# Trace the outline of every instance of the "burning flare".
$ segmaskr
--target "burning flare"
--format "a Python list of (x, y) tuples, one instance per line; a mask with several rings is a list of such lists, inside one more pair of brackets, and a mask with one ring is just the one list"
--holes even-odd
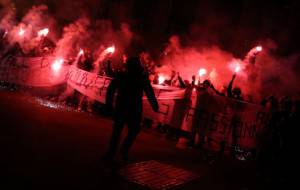
[(163, 76), (159, 76), (158, 81), (158, 82), (160, 85), (164, 83), (165, 79), (165, 77)]
[(82, 49), (81, 48), (78, 54), (80, 56), (84, 54), (84, 50)]
[(199, 75), (200, 77), (204, 76), (207, 72), (207, 70), (203, 68), (202, 67), (199, 71)]
[(235, 68), (234, 72), (237, 73), (241, 70), (241, 67), (238, 63)]
[(261, 52), (262, 50), (262, 46), (257, 46), (256, 49), (257, 52)]
[(53, 71), (58, 72), (61, 68), (64, 60), (62, 59), (56, 59), (53, 63), (51, 67)]
[(115, 51), (115, 46), (110, 46), (112, 47), (109, 47), (106, 49), (105, 50), (106, 53), (114, 53)]
[(21, 26), (18, 33), (19, 36), (23, 36), (25, 33), (25, 31)]
[(46, 37), (48, 35), (49, 31), (49, 29), (47, 28), (45, 28), (39, 31), (38, 32), (38, 37), (44, 37), (42, 36)]

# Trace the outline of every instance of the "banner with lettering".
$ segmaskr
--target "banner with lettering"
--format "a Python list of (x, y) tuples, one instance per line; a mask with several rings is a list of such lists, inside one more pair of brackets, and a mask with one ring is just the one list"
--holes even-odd
[[(153, 111), (145, 95), (143, 98), (143, 108), (144, 116), (153, 120), (162, 122), (162, 123), (171, 125), (180, 128), (181, 124), (179, 120), (184, 114), (179, 114), (185, 107), (184, 103), (182, 103), (185, 95), (185, 89), (178, 88), (159, 85), (153, 85), (155, 95), (158, 100), (159, 104), (159, 112), (157, 113)], [(74, 66), (71, 66), (66, 77), (68, 85), (75, 89), (84, 95), (96, 100), (102, 103), (106, 103), (105, 102), (106, 91), (109, 84), (110, 84), (111, 78), (102, 76), (79, 69)]]
[(146, 100), (146, 97), (144, 97), (143, 106), (143, 113), (144, 117), (149, 118), (156, 121), (163, 123), (161, 124), (166, 124), (176, 128), (180, 128), (183, 118), (187, 100), (186, 95), (186, 91), (187, 90), (174, 87), (171, 87), (159, 85), (152, 85), (153, 88), (157, 99), (159, 104), (159, 110), (158, 112), (154, 112), (151, 107), (150, 103)]
[(196, 131), (196, 133), (208, 143), (214, 144), (217, 146), (224, 144), (229, 147), (232, 146), (238, 146), (247, 149), (251, 149), (256, 147), (258, 138), (262, 131), (269, 117), (265, 109), (258, 105), (244, 102), (216, 95), (212, 95), (205, 91), (198, 92), (194, 92), (192, 98), (192, 102), (184, 118), (182, 129), (189, 131)]
[(105, 103), (105, 100), (107, 88), (111, 81), (111, 78), (103, 76), (100, 76), (95, 73), (88, 72), (77, 68), (78, 67), (72, 66), (71, 66), (66, 76), (67, 81), (68, 85), (75, 89), (84, 95), (96, 100), (102, 103)]
[(65, 83), (65, 79), (66, 71), (68, 70), (68, 66), (62, 66), (61, 70), (56, 71), (52, 70), (50, 63), (54, 60), (50, 57), (36, 57), (32, 58), (18, 57), (12, 57), (8, 56), (1, 60), (0, 65), (0, 80), (5, 82), (12, 83), (20, 85), (36, 87), (48, 87), (57, 85)]

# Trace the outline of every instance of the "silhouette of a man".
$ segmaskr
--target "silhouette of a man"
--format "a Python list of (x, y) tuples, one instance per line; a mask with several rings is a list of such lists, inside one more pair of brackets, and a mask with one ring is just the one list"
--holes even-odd
[(115, 92), (117, 91), (117, 95), (116, 100), (114, 114), (114, 123), (113, 130), (108, 151), (106, 155), (106, 158), (113, 160), (118, 148), (123, 127), (126, 123), (128, 128), (128, 133), (122, 145), (121, 149), (121, 153), (123, 157), (123, 160), (128, 160), (128, 153), (135, 140), (137, 136), (140, 131), (140, 124), (142, 117), (142, 101), (143, 93), (144, 91), (154, 111), (157, 112), (159, 108), (157, 100), (155, 96), (154, 92), (147, 75), (143, 73), (143, 69), (138, 57), (132, 57), (127, 60), (126, 65), (126, 71), (116, 76), (111, 82), (107, 90), (106, 99), (106, 103), (109, 110), (112, 110), (113, 104), (113, 100)]

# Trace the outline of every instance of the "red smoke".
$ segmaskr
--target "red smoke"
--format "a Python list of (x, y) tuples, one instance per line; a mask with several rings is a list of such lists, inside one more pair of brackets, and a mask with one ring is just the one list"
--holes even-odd
[(220, 49), (216, 46), (205, 48), (199, 48), (191, 46), (182, 47), (179, 37), (175, 36), (170, 38), (169, 43), (164, 52), (163, 56), (160, 60), (162, 67), (158, 68), (157, 71), (166, 76), (170, 77), (172, 70), (180, 72), (180, 75), (185, 79), (191, 81), (192, 75), (197, 75), (199, 71), (199, 68), (205, 68), (208, 74), (204, 75), (201, 79), (201, 81), (207, 79), (211, 80), (216, 88), (220, 90), (223, 86), (227, 86), (233, 74), (236, 73), (237, 75), (234, 85), (241, 88), (245, 98), (252, 96), (251, 97), (258, 102), (263, 97), (271, 94), (282, 95), (291, 95), (295, 90), (299, 90), (299, 78), (292, 68), (296, 63), (300, 56), (296, 55), (288, 58), (280, 58), (273, 55), (271, 53), (268, 49), (272, 48), (269, 42), (264, 42), (264, 52), (261, 46), (257, 46), (250, 50), (244, 59), (236, 58), (231, 54)]
[[(299, 90), (299, 77), (297, 72), (294, 68), (299, 60), (299, 55), (297, 54), (286, 57), (281, 57), (273, 55), (274, 44), (266, 41), (262, 41), (259, 46), (253, 47), (244, 58), (235, 57), (232, 53), (222, 50), (218, 44), (214, 46), (206, 46), (202, 44), (200, 47), (191, 42), (183, 44), (178, 36), (171, 36), (166, 47), (163, 52), (160, 52), (160, 57), (158, 61), (161, 67), (156, 69), (161, 77), (161, 81), (169, 78), (172, 70), (178, 71), (183, 78), (191, 81), (192, 75), (198, 75), (199, 68), (205, 68), (207, 72), (200, 77), (202, 81), (206, 79), (211, 80), (216, 88), (220, 89), (230, 81), (232, 74), (238, 74), (233, 86), (240, 86), (244, 95), (250, 94), (258, 98), (272, 93), (280, 95), (287, 94), (291, 94)], [(63, 27), (58, 27), (54, 18), (49, 15), (47, 6), (44, 5), (32, 7), (19, 22), (16, 22), (14, 5), (8, 4), (1, 12), (0, 27), (7, 31), (10, 43), (19, 42), (25, 54), (29, 52), (39, 44), (38, 37), (42, 35), (48, 37), (55, 42), (56, 46), (54, 53), (54, 57), (61, 57), (65, 59), (88, 53), (92, 54), (94, 62), (96, 68), (100, 68), (102, 63), (106, 59), (112, 59), (113, 66), (121, 65), (122, 58), (125, 54), (129, 55), (128, 50), (134, 48), (140, 50), (139, 46), (133, 46), (132, 42), (133, 38), (141, 37), (137, 34), (132, 32), (130, 25), (126, 23), (122, 23), (118, 25), (113, 25), (112, 21), (103, 19), (99, 20), (95, 20), (77, 13), (72, 22)], [(200, 30), (201, 36), (198, 31), (194, 41), (205, 42), (205, 38), (212, 38), (209, 34)], [(144, 63), (151, 65), (154, 61), (151, 58), (150, 53), (143, 50), (142, 58)], [(108, 50), (105, 50), (113, 44), (117, 51), (112, 48)], [(58, 70), (59, 66), (53, 66), (53, 70)], [(107, 55), (110, 54), (114, 53), (112, 57)]]
[(230, 80), (232, 73), (228, 67), (228, 64), (233, 58), (232, 54), (221, 50), (217, 47), (203, 48), (191, 47), (193, 46), (182, 47), (178, 36), (172, 36), (169, 41), (169, 43), (165, 50), (163, 55), (160, 60), (162, 67), (157, 69), (158, 72), (170, 77), (172, 70), (179, 72), (183, 79), (191, 81), (192, 75), (198, 75), (199, 69), (204, 68), (208, 74), (204, 75), (201, 73), (202, 77), (201, 80), (210, 79), (217, 87), (221, 87), (220, 88)]

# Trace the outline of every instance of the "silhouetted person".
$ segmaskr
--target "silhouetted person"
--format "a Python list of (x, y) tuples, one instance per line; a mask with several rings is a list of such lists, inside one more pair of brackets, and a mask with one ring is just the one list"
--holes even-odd
[(37, 53), (40, 54), (45, 54), (52, 53), (56, 46), (54, 42), (46, 36), (42, 36), (38, 46), (36, 49)]
[(106, 76), (109, 77), (113, 77), (114, 76), (114, 72), (112, 66), (112, 64), (110, 60), (109, 59), (106, 63)]
[(236, 74), (234, 74), (228, 86), (227, 91), (227, 95), (228, 97), (240, 100), (243, 100), (241, 89), (238, 87), (236, 87), (232, 89), (234, 80), (235, 80), (236, 76)]
[[(196, 102), (196, 108), (194, 112), (193, 122), (192, 126), (190, 143), (189, 141), (188, 145), (191, 146), (195, 146), (199, 148), (203, 148), (205, 141), (207, 133), (207, 122), (203, 122), (206, 118), (205, 113), (205, 109), (202, 109), (208, 107), (214, 101), (214, 97), (212, 96), (216, 94), (214, 87), (213, 89), (210, 80), (206, 80), (202, 82), (204, 83), (198, 83), (198, 85), (196, 88), (197, 95)], [(199, 140), (196, 144), (196, 138), (197, 134), (199, 136)]]
[[(93, 60), (90, 52), (88, 51), (87, 51), (82, 55), (81, 55), (77, 63), (77, 66), (78, 68), (88, 72), (91, 72), (93, 69)], [(79, 96), (78, 99), (79, 100), (77, 110), (80, 111), (81, 111), (85, 102), (86, 102), (87, 106), (87, 110), (88, 112), (92, 112), (92, 108), (93, 100), (87, 96), (84, 95), (80, 93), (77, 95)]]
[(169, 86), (173, 86), (176, 82), (177, 80), (176, 76), (176, 72), (173, 70), (171, 74), (171, 78), (169, 80), (165, 80), (164, 83), (165, 84)]
[(181, 88), (186, 88), (186, 85), (179, 73), (178, 71), (177, 73), (177, 77), (179, 82), (178, 87)]
[[(3, 58), (11, 56), (12, 57), (20, 56), (24, 56), (25, 55), (20, 44), (17, 42), (14, 43), (9, 45), (8, 44), (9, 48), (8, 46), (5, 52), (3, 52), (1, 60), (2, 58), (3, 60)], [(15, 64), (15, 62), (11, 62), (14, 64)]]
[(275, 155), (277, 154), (277, 149), (280, 145), (279, 141), (280, 142), (279, 132), (278, 128), (280, 120), (279, 107), (279, 103), (278, 98), (272, 95), (267, 99), (266, 108), (267, 108), (270, 115), (270, 119), (266, 125), (263, 129), (258, 146), (257, 161), (259, 173), (264, 176), (269, 174), (272, 173), (271, 171), (274, 166)]
[(114, 95), (117, 90), (117, 94), (114, 112), (114, 123), (112, 135), (110, 142), (109, 149), (105, 157), (107, 159), (112, 160), (116, 154), (119, 143), (122, 130), (126, 123), (128, 128), (128, 133), (122, 145), (121, 149), (121, 153), (123, 157), (123, 161), (128, 159), (128, 153), (135, 140), (137, 136), (140, 131), (140, 125), (142, 117), (142, 106), (143, 102), (142, 99), (144, 91), (154, 111), (158, 112), (158, 103), (151, 85), (149, 80), (144, 73), (140, 61), (138, 57), (132, 57), (127, 60), (126, 67), (126, 72), (121, 73), (112, 80), (107, 90), (106, 98), (106, 102), (108, 110), (112, 110), (113, 101)]
[(159, 83), (159, 75), (157, 73), (154, 75), (153, 84), (154, 84), (158, 85)]
[(194, 74), (192, 77), (192, 82), (191, 83), (192, 87), (195, 87), (196, 85), (196, 76)]

